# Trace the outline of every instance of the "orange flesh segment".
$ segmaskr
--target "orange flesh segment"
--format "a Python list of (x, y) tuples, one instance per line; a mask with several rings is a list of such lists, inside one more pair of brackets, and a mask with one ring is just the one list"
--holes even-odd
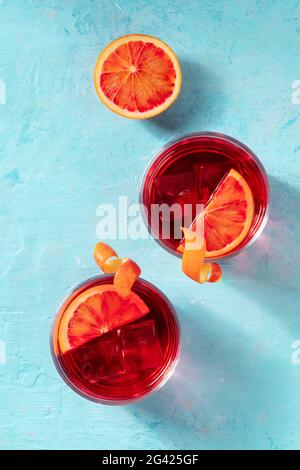
[(217, 263), (210, 263), (204, 262), (204, 259), (206, 251), (206, 246), (205, 239), (189, 229), (183, 228), (183, 231), (185, 239), (185, 245), (182, 258), (182, 271), (189, 277), (196, 282), (203, 284), (206, 282), (216, 282), (222, 277), (222, 271), (220, 267)]
[[(195, 225), (199, 223), (200, 219), (204, 218), (204, 235), (206, 243), (206, 258), (215, 258), (220, 257), (228, 253), (242, 243), (249, 231), (253, 219), (254, 209), (254, 203), (251, 189), (243, 177), (236, 171), (232, 169), (224, 178), (220, 183), (212, 195), (203, 212), (197, 216), (190, 229), (195, 231)], [(181, 254), (184, 249), (184, 238), (177, 249)]]
[(176, 75), (173, 63), (164, 51), (150, 43), (146, 43), (142, 41), (130, 41), (120, 46), (111, 54), (107, 58), (103, 65), (100, 81), (101, 89), (108, 98), (117, 105), (132, 112), (143, 112), (152, 109), (161, 104), (172, 94), (174, 87)]

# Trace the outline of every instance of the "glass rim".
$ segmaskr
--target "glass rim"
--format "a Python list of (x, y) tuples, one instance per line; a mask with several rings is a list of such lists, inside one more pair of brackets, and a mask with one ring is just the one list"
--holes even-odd
[(266, 190), (266, 209), (259, 226), (252, 238), (244, 245), (243, 245), (233, 252), (218, 258), (209, 258), (209, 261), (214, 262), (214, 261), (223, 262), (228, 260), (236, 256), (251, 245), (258, 239), (265, 227), (269, 217), (270, 187), (269, 180), (265, 169), (262, 163), (255, 153), (245, 144), (233, 137), (222, 133), (211, 131), (196, 131), (187, 133), (171, 139), (166, 142), (159, 150), (154, 152), (150, 160), (147, 164), (141, 179), (139, 194), (139, 203), (143, 221), (148, 231), (155, 242), (168, 252), (174, 256), (181, 258), (181, 254), (173, 250), (162, 242), (157, 234), (153, 237), (153, 231), (149, 222), (145, 208), (143, 195), (144, 191), (146, 178), (149, 171), (155, 162), (159, 160), (162, 154), (170, 147), (184, 140), (195, 137), (205, 137), (218, 138), (231, 143), (244, 150), (249, 155), (259, 168), (263, 178)]
[(54, 351), (54, 334), (57, 317), (63, 308), (67, 308), (68, 301), (72, 295), (84, 288), (88, 284), (93, 283), (100, 279), (112, 279), (113, 275), (106, 273), (94, 276), (83, 281), (77, 285), (68, 289), (68, 292), (59, 306), (55, 314), (52, 324), (50, 335), (50, 350), (53, 362), (56, 369), (63, 381), (75, 392), (82, 397), (96, 403), (106, 405), (125, 405), (142, 400), (162, 388), (173, 375), (177, 366), (179, 360), (181, 349), (181, 329), (178, 317), (175, 309), (173, 305), (166, 295), (156, 286), (150, 282), (142, 278), (138, 278), (135, 282), (154, 290), (163, 298), (173, 316), (177, 331), (178, 337), (176, 353), (167, 372), (160, 381), (157, 381), (152, 388), (141, 396), (129, 398), (124, 400), (120, 399), (99, 398), (83, 391), (73, 383), (61, 365)]

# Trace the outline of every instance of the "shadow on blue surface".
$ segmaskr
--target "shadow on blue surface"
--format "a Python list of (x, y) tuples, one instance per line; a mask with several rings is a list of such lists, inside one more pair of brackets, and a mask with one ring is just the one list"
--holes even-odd
[(299, 248), (300, 242), (300, 225), (293, 215), (299, 211), (300, 203), (300, 196), (299, 192), (288, 184), (272, 176), (269, 177), (271, 192), (270, 213), (268, 222), (260, 238), (256, 241), (244, 252), (226, 263), (226, 268), (233, 274), (239, 275), (242, 270), (243, 274), (243, 280), (258, 281), (264, 280), (264, 285), (270, 285), (278, 282), (280, 285), (288, 288), (293, 286), (299, 274), (300, 258)]
[(251, 299), (258, 303), (265, 312), (277, 317), (283, 327), (288, 329), (294, 335), (299, 331), (297, 306), (299, 302), (299, 294), (298, 289), (300, 278), (300, 226), (294, 215), (299, 212), (300, 202), (300, 194), (295, 188), (277, 178), (270, 176), (271, 194), (270, 215), (266, 226), (260, 238), (244, 252), (225, 264), (226, 280), (234, 281), (234, 285)]
[[(218, 80), (208, 68), (195, 62), (187, 62), (185, 59), (180, 61), (182, 72), (182, 87), (179, 96), (173, 105), (167, 111), (156, 117), (142, 122), (144, 125), (152, 127), (154, 133), (162, 134), (167, 130), (173, 130), (179, 132), (185, 130), (190, 123), (194, 123), (193, 130), (208, 129), (210, 122), (214, 121), (214, 117), (222, 113), (224, 103), (220, 91), (222, 86), (218, 84)], [(220, 96), (215, 95), (220, 92)]]
[[(175, 375), (163, 389), (147, 399), (134, 405), (134, 413), (138, 413), (148, 423), (150, 430), (159, 426), (159, 433), (165, 441), (161, 444), (173, 449), (176, 441), (175, 435), (188, 436), (188, 442), (181, 442), (182, 448), (200, 449), (210, 447), (212, 435), (220, 425), (225, 424), (225, 418), (220, 407), (211, 414), (211, 403), (214, 399), (213, 385), (214, 379), (219, 380), (215, 375), (218, 370), (229, 366), (235, 368), (235, 376), (240, 375), (244, 364), (243, 351), (239, 351), (239, 358), (235, 349), (230, 342), (230, 338), (222, 337), (216, 326), (216, 319), (203, 309), (203, 316), (195, 320), (188, 311), (179, 312), (181, 318), (186, 318), (182, 330), (182, 354)], [(246, 381), (242, 378), (243, 387), (247, 387), (252, 375), (247, 374)], [(237, 393), (241, 384), (237, 382), (234, 386)], [(211, 396), (206, 396), (209, 387)], [(218, 326), (222, 331), (222, 322)]]
[[(261, 367), (255, 367), (259, 359), (259, 352), (249, 357), (249, 341), (245, 341), (237, 325), (228, 322), (226, 318), (217, 318), (204, 308), (201, 315), (195, 320), (190, 311), (179, 312), (181, 318), (186, 318), (182, 330), (182, 354), (175, 375), (163, 389), (147, 399), (130, 407), (133, 414), (148, 424), (150, 432), (159, 429), (162, 448), (176, 448), (178, 434), (182, 438), (179, 448), (190, 449), (208, 449), (213, 447), (218, 449), (227, 448), (268, 447), (261, 434), (266, 431), (263, 427), (265, 416), (269, 411), (268, 404), (274, 407), (274, 386), (279, 378), (275, 377), (271, 382)], [(289, 384), (289, 369), (280, 369), (280, 382)], [(282, 413), (277, 409), (273, 419), (282, 428)], [(251, 429), (244, 442), (239, 430), (239, 426)], [(257, 409), (257, 415), (249, 420), (246, 412), (250, 409)], [(252, 429), (258, 427), (257, 434)], [(233, 395), (237, 398), (232, 402)]]
[[(226, 263), (224, 282), (241, 292), (253, 305), (253, 312), (243, 310), (242, 299), (240, 305), (232, 304), (233, 313), (231, 317), (222, 313), (222, 295), (215, 300), (220, 307), (212, 311), (203, 304), (199, 308), (201, 314), (194, 315), (192, 304), (177, 309), (182, 327), (182, 354), (175, 375), (163, 389), (147, 399), (130, 407), (132, 413), (143, 418), (151, 430), (159, 428), (163, 446), (174, 448), (176, 441), (172, 434), (190, 437), (181, 445), (185, 448), (210, 448), (212, 441), (216, 448), (276, 448), (276, 441), (268, 433), (269, 427), (266, 416), (283, 433), (288, 433), (289, 413), (288, 402), (278, 402), (279, 395), (287, 393), (293, 372), (289, 366), (289, 343), (287, 347), (287, 357), (280, 356), (274, 325), (282, 332), (283, 337), (294, 336), (299, 327), (297, 284), (299, 280), (299, 227), (292, 216), (300, 205), (300, 194), (292, 187), (276, 178), (270, 177), (272, 199), (269, 221), (261, 237), (248, 250)], [(249, 418), (248, 409), (255, 409), (257, 413)], [(238, 426), (244, 427), (245, 433), (241, 436)], [(286, 246), (293, 246), (296, 250), (287, 250)], [(282, 425), (285, 415), (286, 428)], [(237, 396), (233, 403), (232, 396)]]

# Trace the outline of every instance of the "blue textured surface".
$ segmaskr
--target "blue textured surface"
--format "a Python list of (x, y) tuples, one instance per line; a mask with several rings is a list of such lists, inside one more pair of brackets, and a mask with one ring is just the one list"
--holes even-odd
[[(80, 448), (112, 449), (117, 448), (204, 448), (276, 448), (291, 449), (300, 448), (300, 366), (292, 357), (292, 343), (300, 338), (299, 313), (300, 105), (292, 96), (292, 83), (300, 77), (300, 2), (295, 0), (228, 1), (72, 0), (0, 0), (0, 183), (1, 197), (0, 220), (0, 336), (2, 356), (0, 363), (0, 449)], [(270, 220), (262, 237), (250, 249), (226, 264), (224, 278), (219, 285), (197, 286), (181, 275), (179, 261), (165, 252), (151, 239), (136, 242), (119, 240), (114, 243), (121, 254), (134, 257), (143, 269), (143, 276), (161, 288), (175, 305), (182, 325), (183, 341), (182, 357), (175, 375), (163, 390), (143, 401), (126, 407), (106, 407), (81, 399), (63, 383), (53, 366), (49, 350), (49, 334), (56, 308), (70, 287), (98, 273), (91, 256), (96, 239), (97, 208), (102, 202), (114, 202), (120, 194), (128, 195), (132, 202), (137, 201), (140, 178), (153, 152), (168, 140), (185, 131), (212, 130), (227, 133), (247, 143), (261, 159), (269, 174), (273, 194)], [(93, 67), (99, 52), (111, 39), (134, 32), (151, 34), (162, 38), (174, 49), (182, 62), (183, 86), (179, 101), (161, 117), (145, 122), (126, 120), (111, 113), (99, 101), (93, 89)]]

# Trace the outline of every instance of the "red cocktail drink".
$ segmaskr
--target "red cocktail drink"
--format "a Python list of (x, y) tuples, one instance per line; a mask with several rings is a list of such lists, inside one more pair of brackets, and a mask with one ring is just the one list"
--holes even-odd
[[(159, 217), (153, 218), (152, 207), (164, 204), (171, 206), (176, 205), (182, 208), (182, 215), (193, 221), (198, 213), (197, 208), (207, 206), (226, 176), (231, 172), (235, 177), (243, 181), (244, 196), (246, 200), (245, 192), (250, 194), (247, 200), (251, 199), (251, 219), (246, 233), (236, 246), (226, 251), (218, 250), (221, 254), (215, 258), (224, 258), (237, 253), (256, 239), (261, 232), (267, 220), (268, 210), (268, 197), (269, 189), (267, 177), (264, 168), (252, 151), (240, 142), (230, 137), (220, 134), (207, 132), (188, 135), (173, 141), (162, 148), (152, 161), (146, 171), (142, 184), (140, 198), (146, 222), (152, 234), (162, 246), (175, 255), (180, 256), (178, 249), (182, 234), (175, 230), (176, 215), (172, 211), (169, 215), (170, 225), (170, 236), (164, 237), (163, 223), (168, 223), (165, 219), (162, 211)], [(242, 221), (235, 215), (231, 221), (224, 221), (233, 225)], [(225, 193), (225, 204), (226, 206), (226, 187), (219, 192)], [(242, 189), (238, 188), (237, 194)], [(180, 225), (184, 225), (183, 219)]]
[[(125, 404), (134, 400), (141, 398), (159, 388), (168, 380), (175, 368), (180, 350), (180, 336), (179, 327), (174, 309), (166, 297), (153, 285), (142, 279), (138, 279), (131, 290), (148, 306), (150, 312), (135, 321), (129, 322), (98, 335), (93, 332), (92, 338), (87, 334), (85, 340), (77, 343), (73, 341), (73, 346), (67, 349), (63, 343), (66, 328), (72, 329), (72, 323), (65, 322), (70, 305), (76, 305), (77, 298), (83, 297), (87, 291), (92, 292), (101, 286), (113, 284), (113, 275), (102, 275), (84, 282), (65, 300), (59, 310), (55, 321), (52, 338), (52, 351), (55, 364), (62, 377), (71, 388), (86, 398), (106, 404)], [(90, 303), (84, 305), (84, 314), (80, 331), (87, 329), (86, 324), (92, 325), (97, 323), (94, 309), (97, 299), (97, 294), (93, 299), (94, 304)], [(116, 300), (112, 299), (111, 309), (114, 309)]]

